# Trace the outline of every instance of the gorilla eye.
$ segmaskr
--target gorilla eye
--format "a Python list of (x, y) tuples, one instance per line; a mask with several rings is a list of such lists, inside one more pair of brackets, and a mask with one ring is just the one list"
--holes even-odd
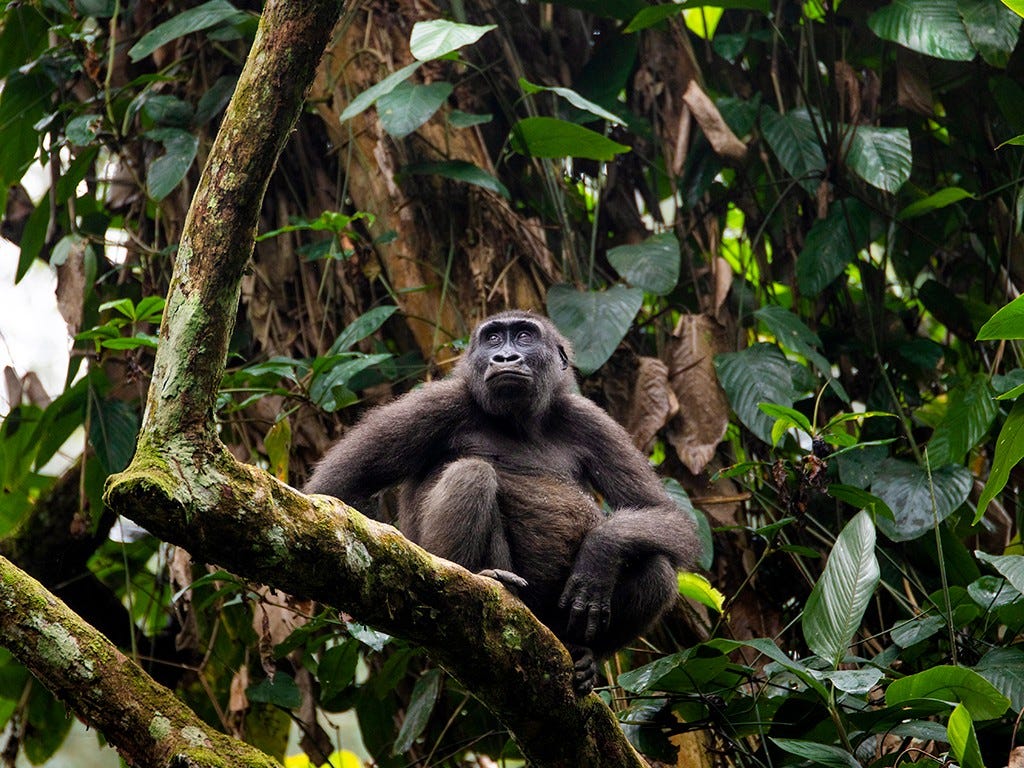
[(491, 332), (486, 335), (485, 340), (488, 344), (492, 345), (500, 343), (502, 340), (502, 335), (496, 332)]
[(530, 331), (523, 330), (519, 332), (516, 337), (517, 342), (524, 343), (531, 343), (534, 339), (534, 334)]

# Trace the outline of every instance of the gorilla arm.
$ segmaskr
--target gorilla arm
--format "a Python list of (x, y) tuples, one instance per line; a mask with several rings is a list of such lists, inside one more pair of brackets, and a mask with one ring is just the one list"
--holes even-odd
[[(673, 586), (675, 569), (690, 567), (697, 558), (699, 545), (693, 522), (670, 498), (647, 460), (634, 446), (626, 431), (601, 409), (582, 397), (574, 395), (567, 419), (576, 433), (572, 439), (581, 453), (585, 474), (594, 490), (603, 496), (613, 513), (588, 533), (580, 548), (572, 573), (565, 586), (560, 603), (569, 613), (569, 630), (589, 644), (605, 635), (612, 623), (624, 621), (640, 623), (634, 627), (618, 627), (611, 634), (617, 637), (636, 636), (657, 618), (664, 606), (650, 608), (651, 615), (612, 616), (613, 603), (618, 612), (629, 611), (629, 606), (647, 604), (646, 591), (665, 593), (672, 586), (664, 583), (671, 568)], [(627, 569), (636, 577), (626, 580)]]
[(361, 510), (370, 510), (370, 498), (377, 492), (424, 473), (448, 447), (451, 437), (469, 415), (470, 394), (461, 378), (453, 377), (429, 383), (386, 405), (372, 409), (334, 445), (327, 452), (317, 464), (303, 491), (308, 494), (324, 494), (333, 496)]

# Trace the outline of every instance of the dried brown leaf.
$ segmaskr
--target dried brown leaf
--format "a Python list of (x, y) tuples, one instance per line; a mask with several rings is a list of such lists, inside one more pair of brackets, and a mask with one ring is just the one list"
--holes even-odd
[(738, 138), (725, 121), (714, 102), (710, 99), (696, 80), (690, 80), (683, 95), (683, 100), (690, 110), (716, 153), (722, 157), (733, 162), (740, 162), (746, 156), (746, 145)]
[(668, 367), (660, 359), (649, 357), (641, 357), (638, 361), (638, 367), (632, 389), (632, 393), (624, 425), (638, 447), (645, 452), (649, 450), (657, 434), (679, 410), (679, 403), (669, 384)]
[(86, 241), (82, 238), (69, 248), (66, 261), (56, 268), (57, 278), (56, 297), (59, 310), (68, 327), (69, 334), (75, 335), (81, 327), (86, 290), (85, 257)]
[(856, 124), (860, 121), (861, 109), (861, 93), (860, 84), (856, 72), (846, 61), (840, 60), (835, 62), (835, 86), (837, 90), (842, 111), (846, 119), (852, 124)]
[(236, 672), (231, 679), (228, 709), (230, 713), (235, 714), (244, 712), (248, 708), (249, 704), (246, 694), (246, 691), (249, 686), (249, 676), (248, 667), (243, 665)]
[(728, 350), (725, 328), (707, 316), (701, 315), (682, 315), (667, 350), (670, 383), (680, 405), (679, 413), (670, 424), (668, 440), (685, 466), (695, 475), (701, 473), (711, 459), (728, 426), (729, 410), (727, 399), (719, 384), (713, 363), (714, 354)]
[(1024, 768), (1024, 747), (1019, 746), (1012, 749), (1009, 755), (1008, 764), (1007, 768)]

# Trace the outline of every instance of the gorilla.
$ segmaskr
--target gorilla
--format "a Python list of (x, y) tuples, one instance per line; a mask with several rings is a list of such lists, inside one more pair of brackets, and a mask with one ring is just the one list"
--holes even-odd
[(649, 628), (677, 598), (676, 570), (692, 566), (699, 547), (692, 520), (674, 504), (645, 457), (634, 446), (625, 430), (594, 403), (575, 392), (568, 343), (549, 320), (529, 312), (508, 310), (485, 319), (474, 329), (469, 346), (452, 373), (371, 411), (323, 455), (303, 491), (333, 496), (359, 509), (371, 509), (373, 494), (398, 485), (398, 527), (409, 539), (433, 553), (506, 585), (563, 641), (573, 658), (575, 688), (580, 695), (590, 692), (597, 678), (597, 659), (619, 649)]

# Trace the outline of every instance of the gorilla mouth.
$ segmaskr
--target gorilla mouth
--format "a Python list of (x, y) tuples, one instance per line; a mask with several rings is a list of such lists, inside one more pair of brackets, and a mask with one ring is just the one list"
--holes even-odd
[(485, 375), (485, 381), (494, 384), (502, 384), (515, 386), (524, 384), (529, 382), (532, 378), (528, 370), (520, 368), (489, 368)]

